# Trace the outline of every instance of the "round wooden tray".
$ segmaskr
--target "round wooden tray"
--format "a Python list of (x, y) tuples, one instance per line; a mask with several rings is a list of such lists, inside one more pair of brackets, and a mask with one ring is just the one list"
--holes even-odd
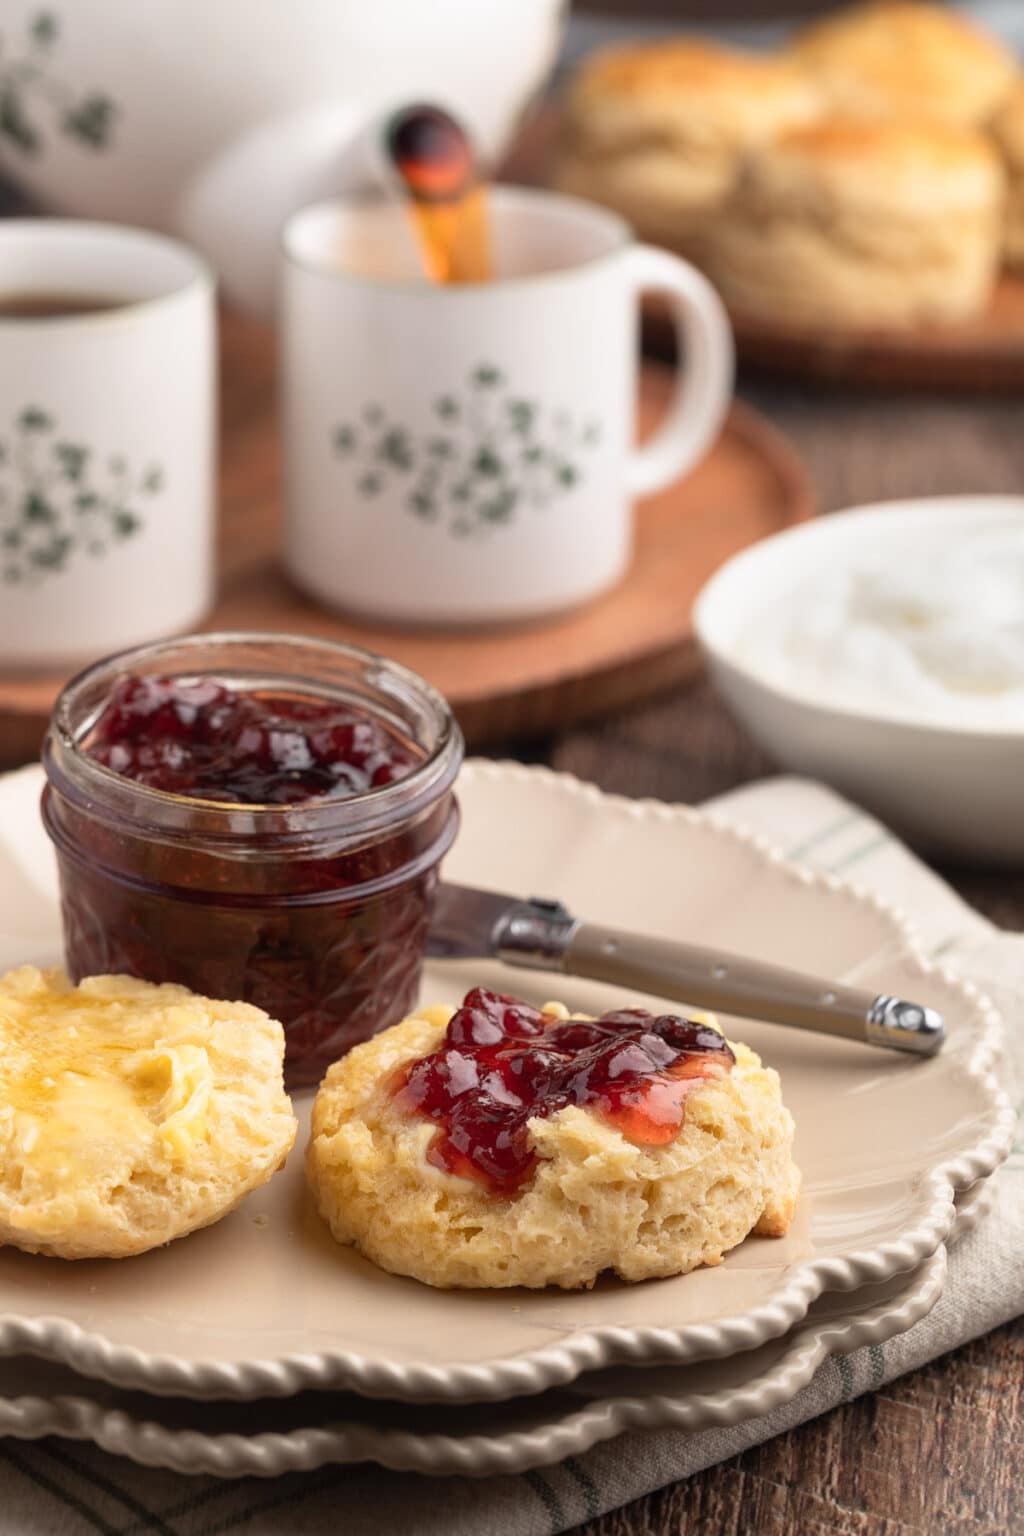
[[(1024, 277), (1003, 273), (988, 311), (968, 324), (906, 330), (849, 331), (786, 327), (735, 314), (731, 316), (741, 365), (771, 374), (838, 384), (931, 391), (1024, 391)], [(644, 339), (647, 350), (657, 356), (672, 356), (675, 342), (668, 315), (655, 301), (644, 309)]]
[[(450, 699), (471, 745), (543, 733), (646, 697), (689, 676), (698, 662), (689, 619), (693, 597), (711, 572), (735, 550), (813, 514), (813, 495), (805, 474), (787, 441), (753, 411), (736, 404), (716, 448), (687, 480), (638, 506), (636, 548), (630, 571), (614, 591), (585, 608), (546, 622), (487, 630), (414, 631), (354, 622), (316, 605), (290, 584), (280, 568), (279, 454), (274, 411), (272, 342), (263, 328), (229, 313), (223, 323), (224, 390), (221, 495), (221, 594), (205, 628), (288, 631), (351, 641), (395, 657), (431, 680)], [(63, 676), (0, 676), (0, 757), (9, 763), (34, 756)], [(673, 374), (657, 364), (644, 366), (640, 404), (641, 434), (656, 423), (665, 407)]]

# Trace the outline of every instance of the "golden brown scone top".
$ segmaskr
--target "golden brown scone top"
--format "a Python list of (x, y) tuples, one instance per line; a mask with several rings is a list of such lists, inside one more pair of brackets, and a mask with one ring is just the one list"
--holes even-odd
[(988, 137), (976, 130), (942, 123), (899, 119), (862, 120), (855, 118), (830, 118), (818, 123), (786, 131), (761, 154), (776, 170), (809, 180), (839, 196), (868, 194), (868, 200), (924, 199), (937, 210), (988, 204), (1002, 195), (1004, 177), (999, 157)]
[(778, 137), (780, 150), (821, 162), (869, 161), (882, 165), (903, 162), (911, 162), (935, 168), (990, 165), (994, 156), (986, 134), (972, 128), (925, 120), (893, 117), (871, 120), (848, 116), (832, 116), (817, 122), (787, 130)]
[(577, 72), (569, 94), (568, 105), (571, 121), (600, 138), (624, 132), (635, 115), (635, 126), (661, 121), (668, 130), (676, 123), (684, 129), (702, 117), (710, 127), (726, 131), (732, 128), (741, 139), (763, 120), (769, 129), (795, 121), (807, 121), (820, 110), (820, 95), (797, 60), (783, 56), (744, 52), (701, 39), (684, 37), (613, 46), (591, 54)]
[(870, 0), (803, 29), (792, 44), (792, 55), (812, 70), (838, 111), (868, 117), (887, 113), (918, 114), (955, 123), (978, 124), (987, 120), (1005, 98), (1016, 74), (1015, 59), (1002, 43), (951, 8), (918, 0)]
[(591, 54), (579, 72), (579, 85), (594, 95), (645, 95), (659, 91), (695, 90), (710, 93), (750, 90), (767, 95), (790, 89), (803, 75), (796, 62), (771, 55), (746, 52), (700, 38), (678, 37), (609, 47)]

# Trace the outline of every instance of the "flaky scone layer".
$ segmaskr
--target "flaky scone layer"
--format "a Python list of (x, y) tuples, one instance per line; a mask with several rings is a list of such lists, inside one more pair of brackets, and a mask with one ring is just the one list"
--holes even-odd
[(673, 1142), (657, 1147), (634, 1145), (600, 1115), (575, 1106), (528, 1123), (539, 1162), (527, 1185), (512, 1198), (494, 1194), (474, 1181), (450, 1175), (426, 1161), (434, 1127), (425, 1119), (402, 1111), (386, 1088), (396, 1067), (433, 1052), (440, 1043), (453, 1010), (431, 1007), (358, 1046), (329, 1070), (316, 1099), (306, 1171), (319, 1208), (339, 1243), (352, 1244), (380, 1267), (440, 1287), (589, 1287), (607, 1269), (630, 1281), (683, 1273), (703, 1264), (713, 1265), (750, 1233), (783, 1235), (792, 1219), (800, 1177), (792, 1158), (793, 1121), (781, 1101), (779, 1077), (743, 1045), (735, 1045), (736, 1066), (720, 1079), (704, 1082), (688, 1096), (683, 1127)]
[(562, 142), (555, 162), (554, 183), (560, 190), (604, 204), (626, 218), (640, 235), (699, 255), (699, 238), (705, 222), (731, 189), (743, 151), (784, 130), (814, 120), (820, 112), (820, 96), (805, 72), (790, 60), (731, 49), (704, 40), (680, 38), (611, 47), (592, 54), (578, 70), (567, 95)]
[(990, 301), (998, 267), (1004, 212), (1005, 174), (991, 143), (975, 130), (934, 123), (862, 122), (835, 119), (787, 134), (749, 156), (738, 185), (708, 236), (706, 265), (734, 312), (766, 321), (832, 327), (911, 326), (968, 320)]
[(818, 80), (833, 110), (865, 117), (906, 116), (970, 125), (983, 124), (999, 106), (1011, 86), (1017, 67), (1011, 50), (951, 5), (922, 0), (871, 0), (847, 7), (800, 30), (792, 45), (792, 54)]

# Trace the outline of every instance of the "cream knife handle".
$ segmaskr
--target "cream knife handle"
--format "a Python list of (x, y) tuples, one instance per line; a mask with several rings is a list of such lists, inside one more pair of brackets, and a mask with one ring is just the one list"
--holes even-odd
[(633, 989), (748, 1018), (753, 1018), (924, 1055), (932, 1055), (942, 1047), (945, 1031), (943, 1021), (934, 1010), (906, 1001), (816, 979), (794, 971), (692, 945), (632, 934), (586, 922), (575, 927), (564, 954), (564, 970), (570, 974)]
[(574, 919), (559, 904), (536, 901), (514, 908), (495, 934), (495, 954), (509, 964), (561, 972), (747, 1018), (753, 1018), (925, 1056), (939, 1052), (946, 1037), (942, 1016), (926, 1006), (817, 979), (801, 973), (698, 946), (640, 935)]

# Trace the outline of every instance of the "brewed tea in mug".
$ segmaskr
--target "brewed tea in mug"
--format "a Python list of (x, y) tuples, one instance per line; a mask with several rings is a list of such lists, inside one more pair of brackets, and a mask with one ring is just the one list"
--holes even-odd
[(113, 298), (84, 293), (48, 292), (20, 292), (11, 294), (0, 293), (0, 319), (34, 319), (76, 317), (118, 309), (130, 303), (131, 299)]

